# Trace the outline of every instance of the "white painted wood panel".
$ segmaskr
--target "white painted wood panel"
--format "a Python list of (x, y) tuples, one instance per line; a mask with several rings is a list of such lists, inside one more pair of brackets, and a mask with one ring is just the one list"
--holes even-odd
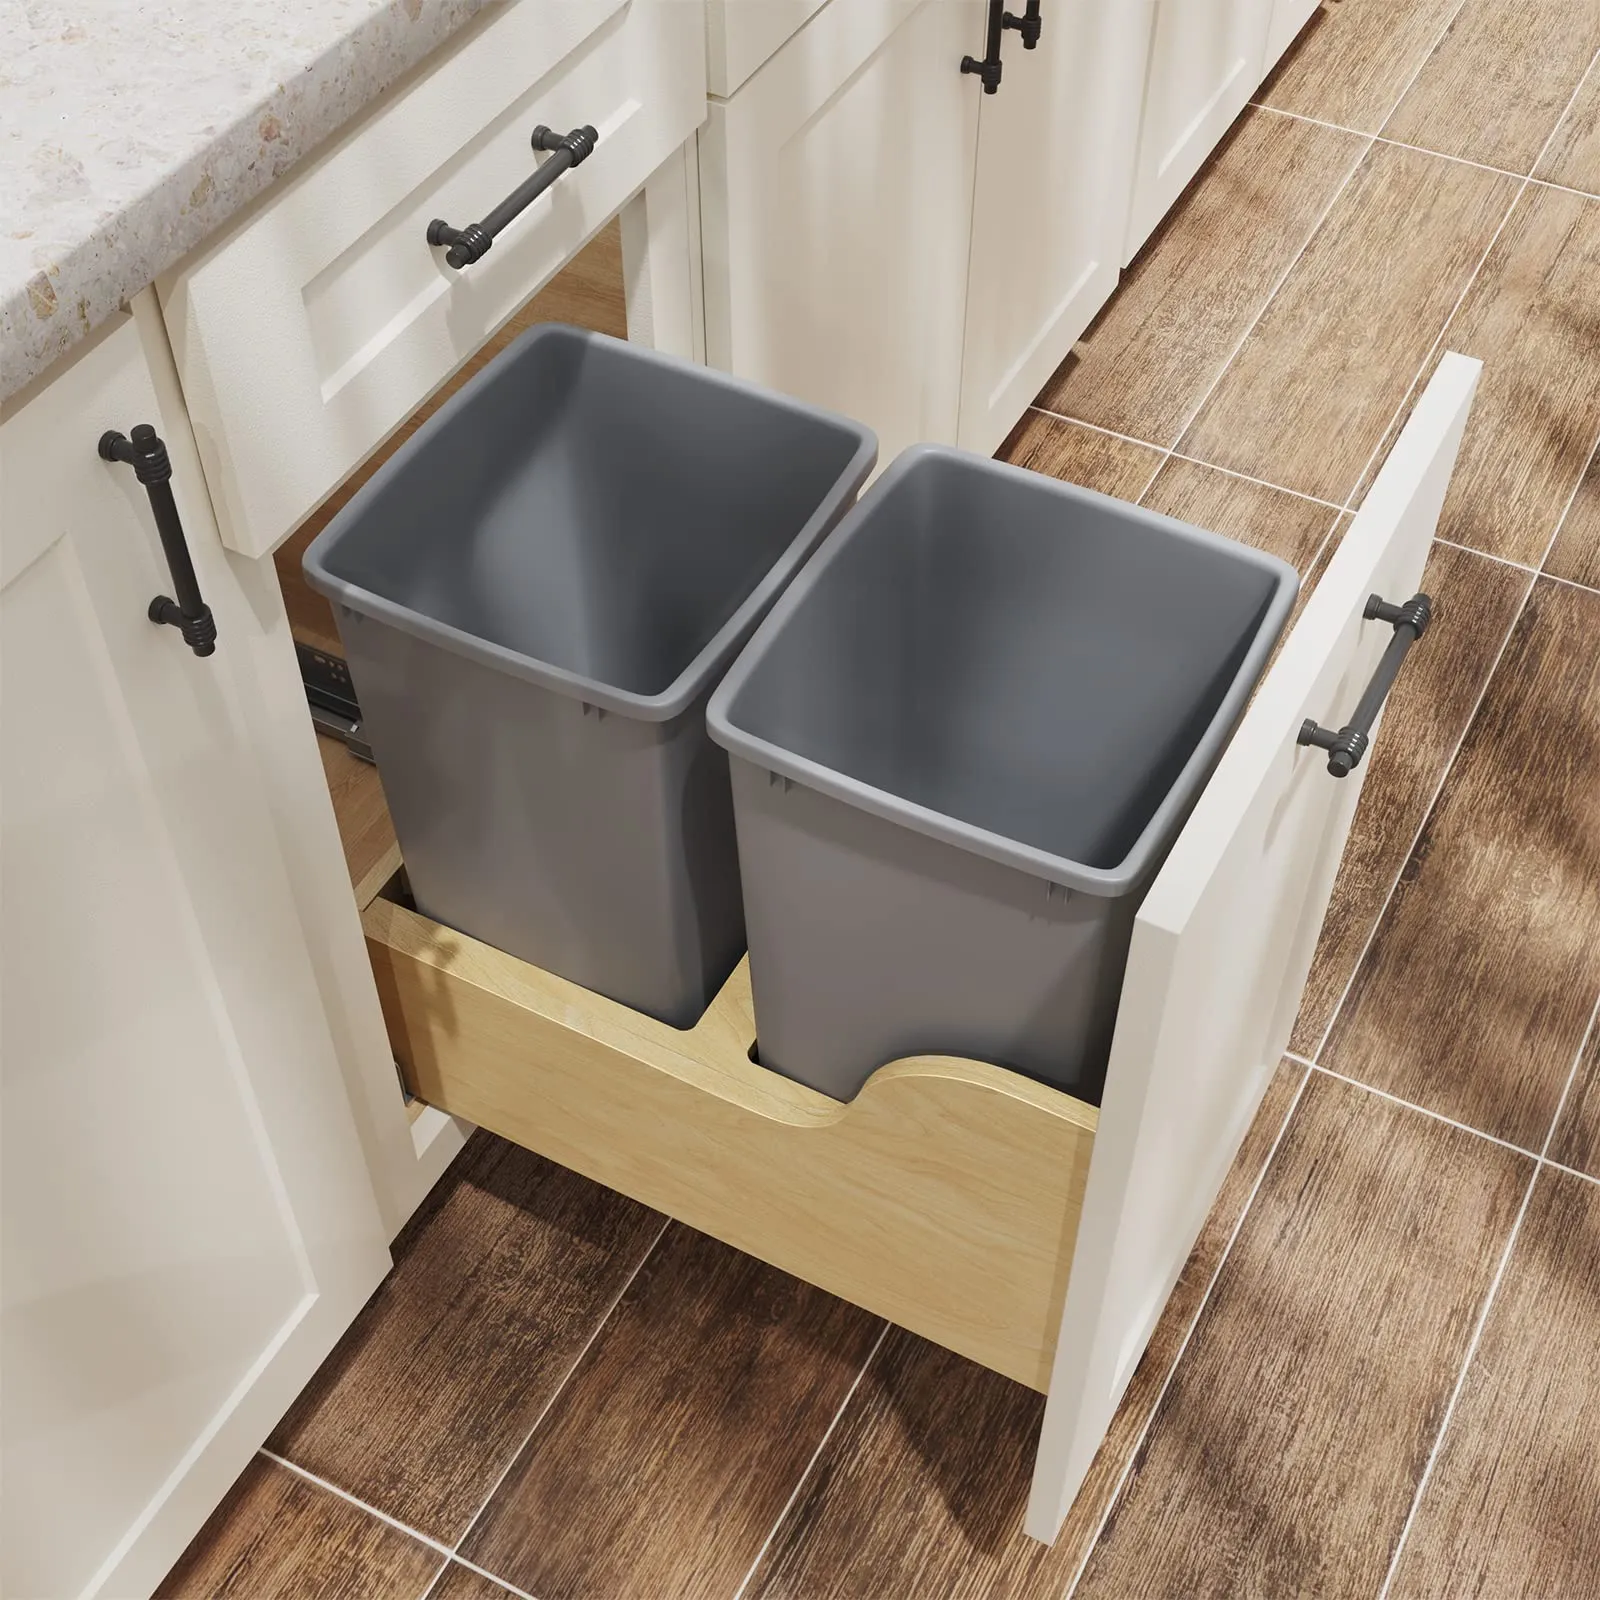
[(1322, 5), (1322, 0), (1275, 0), (1270, 21), (1264, 69), (1270, 70), (1293, 42), (1309, 20)]
[(962, 375), (959, 444), (988, 455), (1000, 444), (1118, 282), (1151, 20), (1150, 0), (1045, 0), (1039, 46), (1025, 51), (1016, 31), (1003, 34), (1003, 77), (995, 95), (982, 94), (975, 76), (961, 80), (981, 108)]
[(729, 97), (829, 0), (706, 0), (708, 90), (718, 97)]
[[(466, 38), (299, 173), (273, 189), (252, 215), (158, 286), (224, 542), (246, 556), (265, 555), (605, 222), (692, 133), (705, 115), (703, 8), (698, 0), (521, 0), (491, 9)], [(458, 227), (479, 219), (530, 175), (538, 163), (529, 136), (539, 122), (563, 131), (589, 122), (600, 131), (599, 146), (505, 228), (483, 260), (456, 272), (426, 240), (427, 223), (438, 216)]]
[(325, 1017), (287, 887), (236, 674), (237, 602), (202, 487), (173, 480), (199, 577), (220, 625), (217, 655), (197, 660), (173, 629), (148, 622), (148, 601), (171, 587), (145, 496), (130, 468), (97, 458), (99, 434), (149, 421), (166, 437), (184, 425), (158, 404), (134, 320), (125, 317), (89, 342), (68, 370), (6, 412), (0, 428), (0, 672), (3, 676), (0, 997), (0, 1227), (5, 1268), (0, 1303), (6, 1410), (0, 1460), (0, 1586), (8, 1595), (141, 1595), (153, 1587), (385, 1274), (388, 1252)]
[(1134, 932), (1033, 1482), (1026, 1528), (1036, 1538), (1053, 1541), (1287, 1043), (1368, 762), (1343, 781), (1329, 776), (1324, 752), (1295, 743), (1305, 717), (1337, 728), (1347, 719), (1391, 635), (1388, 625), (1361, 619), (1369, 594), (1400, 602), (1416, 592), (1481, 369), (1477, 361), (1451, 354), (1442, 362), (1139, 910)]
[(982, 49), (984, 7), (975, 0), (853, 0), (827, 6), (726, 104), (714, 103), (700, 142), (707, 359), (714, 365), (855, 417), (878, 432), (882, 462), (917, 441), (956, 441), (979, 90), (958, 68), (962, 55)]
[(1158, 0), (1123, 260), (1131, 260), (1251, 98), (1266, 68), (1268, 29), (1274, 0)]

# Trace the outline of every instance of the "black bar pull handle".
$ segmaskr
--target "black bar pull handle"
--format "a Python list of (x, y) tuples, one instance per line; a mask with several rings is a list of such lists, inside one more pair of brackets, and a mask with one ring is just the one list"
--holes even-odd
[(431, 246), (446, 246), (445, 263), (458, 270), (482, 258), (491, 247), (495, 236), (568, 170), (582, 163), (593, 151), (599, 140), (597, 129), (587, 124), (561, 136), (543, 124), (534, 128), (531, 139), (533, 150), (551, 152), (550, 158), (538, 166), (533, 174), (481, 220), (458, 230), (440, 219), (429, 222), (426, 237)]
[(1003, 15), (1003, 27), (1020, 32), (1024, 49), (1032, 50), (1037, 47), (1042, 31), (1042, 22), (1040, 12), (1040, 0), (1027, 0), (1024, 12), (1020, 17), (1007, 11)]
[(960, 66), (961, 73), (979, 75), (984, 94), (993, 94), (997, 92), (1001, 82), (1003, 70), (1001, 44), (1005, 21), (1004, 0), (989, 0), (987, 16), (985, 54), (982, 60), (969, 55), (963, 57)]
[(1393, 635), (1347, 725), (1335, 732), (1308, 718), (1302, 725), (1296, 742), (1302, 746), (1313, 746), (1329, 751), (1327, 769), (1336, 779), (1345, 777), (1359, 764), (1369, 744), (1372, 727), (1412, 646), (1421, 638), (1432, 620), (1432, 603), (1428, 595), (1420, 593), (1401, 605), (1390, 604), (1375, 594), (1369, 597), (1363, 613), (1365, 620), (1380, 620), (1393, 625)]
[(172, 470), (165, 444), (150, 424), (140, 424), (132, 428), (130, 437), (113, 430), (105, 432), (98, 441), (98, 454), (103, 460), (133, 465), (138, 482), (145, 486), (177, 598), (159, 594), (150, 602), (146, 613), (152, 622), (174, 626), (197, 657), (213, 655), (218, 631), (211, 610), (202, 598), (171, 486)]

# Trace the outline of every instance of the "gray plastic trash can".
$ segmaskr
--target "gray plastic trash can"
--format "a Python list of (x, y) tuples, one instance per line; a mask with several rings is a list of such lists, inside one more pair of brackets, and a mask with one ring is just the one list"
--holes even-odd
[(852, 501), (877, 457), (874, 435), (858, 425), (712, 371), (574, 328), (547, 324), (522, 337), (450, 400), (383, 466), (308, 548), (305, 577), (332, 602), (418, 908), (432, 918), (674, 1025), (692, 1024), (739, 959), (744, 937), (726, 757), (706, 737), (703, 706), (714, 682), (792, 574)]
[(1292, 607), (1299, 579), (1284, 561), (1159, 515), (1048, 478), (952, 450), (922, 446), (903, 453), (829, 538), (764, 622), (709, 702), (711, 735), (730, 752), (761, 1062), (844, 1100), (883, 1062), (917, 1053), (962, 1054), (1009, 1067), (1099, 1101), (1135, 909), (1231, 732)]

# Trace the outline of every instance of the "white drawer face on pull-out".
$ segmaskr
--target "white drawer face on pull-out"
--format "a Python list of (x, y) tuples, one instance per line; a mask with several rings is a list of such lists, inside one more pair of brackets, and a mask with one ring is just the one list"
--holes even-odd
[[(256, 557), (270, 550), (640, 187), (655, 168), (690, 136), (705, 114), (703, 8), (698, 0), (520, 0), (495, 12), (448, 55), (279, 188), (244, 222), (158, 287), (225, 544)], [(599, 131), (599, 145), (505, 227), (483, 259), (457, 272), (425, 238), (429, 221), (438, 217), (459, 228), (479, 220), (532, 174), (538, 161), (529, 141), (539, 123), (563, 133), (588, 123)]]

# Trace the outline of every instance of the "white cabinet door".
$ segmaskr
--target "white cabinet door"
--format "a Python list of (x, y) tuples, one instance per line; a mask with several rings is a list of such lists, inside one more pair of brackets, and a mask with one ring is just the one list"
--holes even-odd
[(1158, 0), (1139, 140), (1137, 165), (1123, 260), (1131, 260), (1250, 99), (1266, 69), (1268, 29), (1274, 0)]
[(1003, 78), (996, 94), (982, 94), (975, 76), (960, 80), (981, 107), (965, 339), (959, 443), (987, 455), (1002, 441), (1115, 286), (1118, 278), (1151, 21), (1149, 0), (1043, 0), (1041, 41), (1029, 52), (1010, 29), (1003, 36)]
[(145, 608), (171, 586), (145, 494), (130, 468), (97, 458), (99, 434), (151, 422), (164, 437), (187, 424), (157, 402), (137, 324), (124, 317), (46, 388), (9, 410), (0, 424), (0, 667), (3, 676), (0, 1003), (0, 1228), (3, 1232), (3, 1451), (0, 1455), (0, 1590), (15, 1596), (136, 1595), (150, 1591), (385, 1274), (384, 1236), (242, 716), (233, 654), (239, 607), (204, 493), (180, 471), (173, 484), (203, 590), (217, 612), (219, 644), (208, 660), (192, 656), (175, 629), (150, 623)]
[(1323, 0), (1275, 0), (1270, 21), (1263, 75), (1270, 70), (1293, 42), (1310, 18), (1321, 6)]
[(1137, 914), (1056, 1353), (1027, 1520), (1029, 1534), (1050, 1542), (1081, 1482), (1289, 1039), (1368, 763), (1343, 780), (1330, 776), (1324, 751), (1296, 742), (1306, 718), (1339, 729), (1349, 717), (1394, 632), (1362, 615), (1371, 593), (1397, 603), (1412, 597), (1421, 576), (1479, 376), (1481, 363), (1453, 354), (1442, 361), (1306, 609), (1265, 680)]
[(957, 427), (979, 91), (958, 69), (962, 54), (981, 50), (984, 8), (973, 0), (850, 0), (825, 7), (725, 104), (714, 103), (700, 146), (707, 358), (714, 365), (860, 419), (878, 432), (882, 461), (917, 440), (955, 442)]

